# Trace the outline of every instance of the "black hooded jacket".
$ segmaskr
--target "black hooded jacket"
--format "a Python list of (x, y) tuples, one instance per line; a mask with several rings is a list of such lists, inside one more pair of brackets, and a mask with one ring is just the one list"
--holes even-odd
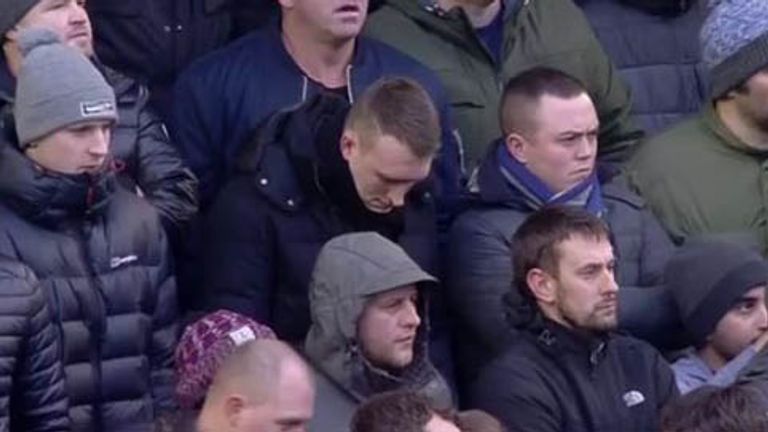
[(338, 141), (348, 107), (346, 101), (333, 96), (319, 95), (303, 104), (272, 115), (255, 136), (257, 140), (245, 146), (237, 172), (221, 192), (207, 219), (204, 252), (205, 287), (208, 293), (205, 308), (225, 308), (240, 312), (270, 325), (281, 338), (293, 342), (303, 341), (310, 324), (307, 292), (313, 267), (322, 245), (337, 235), (358, 231), (376, 231), (401, 245), (422, 268), (433, 273), (436, 267), (436, 231), (433, 201), (429, 193), (419, 187), (407, 194), (405, 208), (393, 215), (379, 216), (365, 210), (356, 193), (347, 165), (339, 154)]
[(470, 401), (471, 407), (485, 410), (500, 419), (511, 432), (656, 432), (659, 427), (660, 409), (678, 393), (670, 367), (657, 351), (642, 341), (620, 335), (584, 336), (546, 319), (536, 318), (502, 354), (486, 367), (471, 388)]
[(4, 139), (0, 146), (0, 254), (28, 265), (39, 279), (45, 293), (62, 342), (66, 384), (73, 431), (136, 431), (151, 430), (151, 424), (161, 412), (173, 409), (172, 357), (176, 338), (176, 309), (175, 286), (164, 231), (155, 210), (141, 198), (120, 188), (108, 172), (98, 175), (63, 175), (46, 171), (21, 154), (13, 144)]

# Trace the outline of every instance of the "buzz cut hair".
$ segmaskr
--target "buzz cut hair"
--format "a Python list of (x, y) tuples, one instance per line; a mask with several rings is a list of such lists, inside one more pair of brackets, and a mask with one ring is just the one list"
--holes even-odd
[(502, 131), (506, 135), (513, 133), (523, 133), (530, 130), (535, 120), (535, 115), (531, 112), (543, 96), (548, 95), (560, 98), (571, 99), (587, 93), (585, 86), (577, 79), (561, 71), (545, 67), (536, 67), (527, 70), (511, 78), (506, 84), (503, 91), (499, 111), (499, 119)]

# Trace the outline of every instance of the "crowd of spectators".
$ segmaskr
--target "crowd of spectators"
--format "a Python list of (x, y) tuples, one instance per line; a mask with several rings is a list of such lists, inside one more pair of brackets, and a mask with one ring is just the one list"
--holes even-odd
[(768, 181), (768, 2), (759, 0), (0, 0), (0, 432), (616, 432), (768, 432)]

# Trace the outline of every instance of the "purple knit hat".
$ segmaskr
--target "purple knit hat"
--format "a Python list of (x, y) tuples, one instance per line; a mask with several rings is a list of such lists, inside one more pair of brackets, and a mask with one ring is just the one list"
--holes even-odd
[(194, 409), (202, 402), (217, 370), (227, 356), (231, 354), (237, 347), (249, 341), (257, 339), (276, 339), (274, 332), (267, 326), (261, 324), (245, 316), (226, 310), (218, 310), (187, 326), (180, 340), (175, 352), (175, 362), (177, 381), (175, 391), (177, 401), (182, 408)]

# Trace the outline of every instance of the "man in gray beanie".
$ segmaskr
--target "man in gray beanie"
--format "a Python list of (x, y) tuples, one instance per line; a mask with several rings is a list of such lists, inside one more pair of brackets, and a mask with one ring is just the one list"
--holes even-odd
[(176, 289), (166, 237), (155, 208), (117, 183), (109, 155), (113, 127), (118, 118), (114, 92), (100, 72), (78, 49), (62, 44), (57, 35), (43, 28), (21, 31), (16, 42), (23, 59), (18, 71), (14, 114), (18, 141), (0, 135), (0, 255), (26, 264), (39, 279), (53, 315), (62, 345), (62, 360), (72, 431), (142, 432), (155, 430), (156, 424), (171, 418), (175, 408), (173, 393), (173, 352), (176, 341)]
[(697, 116), (642, 144), (629, 167), (629, 176), (674, 240), (681, 242), (687, 238), (707, 234), (746, 235), (759, 240), (763, 254), (768, 253), (768, 194), (766, 189), (768, 153), (768, 0), (720, 0), (710, 2), (710, 11), (701, 31), (700, 38), (704, 62), (711, 76), (710, 100)]
[(112, 138), (111, 152), (122, 184), (150, 201), (160, 212), (165, 226), (173, 233), (183, 226), (197, 210), (197, 182), (192, 173), (186, 167), (177, 151), (171, 145), (164, 126), (147, 106), (149, 96), (146, 88), (133, 80), (102, 65), (94, 56), (91, 25), (82, 0), (0, 0), (0, 31), (3, 54), (0, 58), (0, 133), (13, 138), (13, 123), (11, 113), (16, 98), (15, 88), (23, 57), (18, 42), (20, 31), (35, 27), (45, 28), (57, 34), (64, 43), (79, 50), (88, 57), (115, 91), (120, 118)]
[(738, 376), (768, 341), (768, 312), (765, 301), (768, 282), (768, 263), (755, 251), (730, 242), (712, 239), (693, 240), (681, 249), (668, 265), (665, 279), (677, 303), (681, 319), (690, 337), (694, 348), (672, 365), (678, 387), (682, 394), (704, 385), (726, 386), (735, 382)]

